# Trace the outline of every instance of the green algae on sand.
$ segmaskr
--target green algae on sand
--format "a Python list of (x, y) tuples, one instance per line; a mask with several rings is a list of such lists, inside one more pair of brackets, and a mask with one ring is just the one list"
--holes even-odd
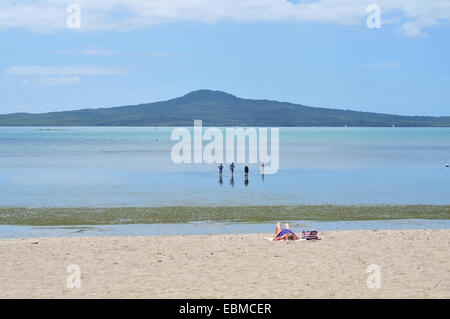
[(132, 224), (181, 223), (206, 221), (225, 222), (239, 222), (258, 223), (295, 220), (324, 221), (353, 221), (376, 220), (409, 219), (450, 219), (450, 205), (404, 205), (345, 206), (335, 205), (300, 205), (296, 206), (249, 206), (227, 207), (185, 207), (181, 206), (165, 207), (125, 207), (103, 208), (76, 207), (72, 208), (33, 208), (11, 207), (0, 207), (0, 225), (9, 225), (56, 226), (67, 225), (99, 225)]

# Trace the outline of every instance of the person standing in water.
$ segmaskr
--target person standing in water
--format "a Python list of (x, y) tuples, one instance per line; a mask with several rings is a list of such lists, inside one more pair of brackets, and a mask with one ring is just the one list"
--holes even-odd
[(223, 184), (222, 175), (223, 168), (223, 164), (222, 163), (218, 166), (219, 172), (219, 184), (221, 185)]
[(244, 169), (245, 175), (245, 186), (248, 186), (248, 177), (249, 169), (247, 165), (246, 165)]
[(223, 166), (222, 162), (218, 167), (219, 171), (219, 176), (222, 177)]
[(233, 161), (230, 165), (230, 168), (231, 172), (233, 178), (234, 175), (234, 171), (235, 165)]
[(262, 180), (264, 183), (264, 162), (262, 162), (261, 167), (261, 174)]

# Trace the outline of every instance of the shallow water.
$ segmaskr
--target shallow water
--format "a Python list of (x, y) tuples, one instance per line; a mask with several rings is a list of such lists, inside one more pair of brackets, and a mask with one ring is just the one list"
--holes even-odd
[[(11, 238), (33, 238), (56, 237), (78, 237), (101, 236), (153, 236), (162, 235), (167, 236), (178, 235), (223, 234), (242, 234), (265, 233), (269, 234), (274, 232), (274, 223), (226, 223), (204, 222), (194, 222), (196, 223), (174, 224), (154, 224), (144, 225), (140, 224), (124, 225), (90, 226), (50, 227), (20, 226), (0, 225), (0, 239)], [(326, 222), (300, 221), (289, 221), (291, 228), (297, 232), (314, 229), (321, 231), (352, 230), (377, 230), (390, 229), (394, 230), (409, 229), (450, 229), (450, 220), (426, 220), (406, 219), (408, 220), (358, 221)]]
[(450, 171), (444, 165), (450, 161), (450, 128), (280, 128), (280, 171), (273, 175), (266, 175), (263, 181), (257, 164), (250, 164), (249, 184), (245, 185), (243, 175), (243, 165), (237, 164), (235, 180), (231, 183), (228, 169), (224, 171), (223, 184), (219, 183), (216, 164), (173, 164), (169, 153), (176, 142), (169, 138), (173, 128), (66, 127), (45, 129), (33, 127), (0, 127), (0, 206), (57, 207), (177, 206), (280, 205), (313, 204), (450, 204)]

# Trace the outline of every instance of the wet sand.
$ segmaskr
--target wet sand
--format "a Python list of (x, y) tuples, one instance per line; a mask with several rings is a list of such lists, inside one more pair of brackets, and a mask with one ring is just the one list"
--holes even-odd
[[(0, 298), (7, 298), (450, 298), (450, 230), (381, 230), (377, 231), (337, 231), (320, 233), (321, 241), (273, 242), (266, 239), (270, 234), (124, 237), (91, 237), (24, 239), (0, 239)], [(81, 288), (67, 288), (67, 278), (74, 274), (67, 272), (69, 264), (80, 266)], [(374, 278), (375, 274), (367, 272), (368, 265), (379, 265), (381, 288), (369, 288), (366, 280)]]

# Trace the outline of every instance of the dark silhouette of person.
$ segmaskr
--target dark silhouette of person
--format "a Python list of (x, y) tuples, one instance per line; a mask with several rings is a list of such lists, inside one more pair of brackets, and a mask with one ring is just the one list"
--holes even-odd
[(223, 182), (222, 175), (220, 175), (219, 178), (219, 183), (222, 187)]
[(222, 178), (223, 166), (222, 162), (218, 167), (219, 171), (219, 175), (221, 179)]
[(234, 176), (234, 171), (235, 165), (233, 161), (230, 165), (230, 168), (232, 176)]
[(248, 179), (249, 169), (247, 165), (246, 165), (244, 169), (245, 175), (245, 186), (248, 186), (249, 181)]
[(234, 181), (234, 177), (232, 176), (230, 180), (230, 184), (233, 188), (235, 183)]

